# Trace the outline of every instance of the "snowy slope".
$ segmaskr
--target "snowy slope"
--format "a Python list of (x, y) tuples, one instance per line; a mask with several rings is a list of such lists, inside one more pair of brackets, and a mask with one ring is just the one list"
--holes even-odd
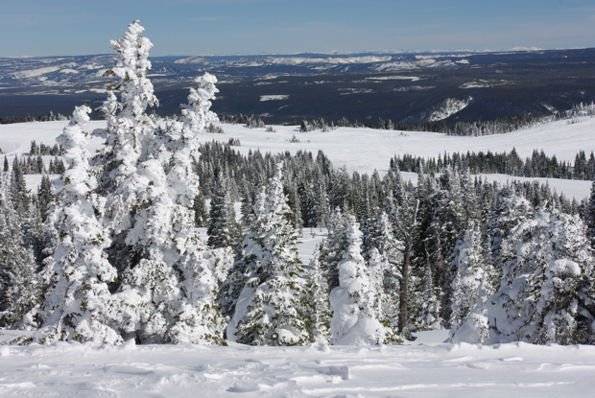
[[(476, 137), (447, 136), (443, 134), (426, 132), (408, 132), (377, 130), (362, 128), (339, 128), (329, 132), (316, 131), (307, 133), (298, 133), (296, 126), (274, 126), (276, 133), (267, 132), (263, 129), (248, 129), (241, 125), (224, 124), (225, 134), (208, 134), (201, 137), (204, 142), (215, 140), (226, 143), (232, 137), (240, 140), (241, 144), (237, 149), (243, 152), (256, 149), (266, 152), (277, 153), (285, 151), (295, 152), (301, 150), (316, 152), (321, 149), (333, 162), (337, 167), (345, 167), (350, 171), (371, 172), (375, 170), (384, 171), (388, 168), (389, 159), (396, 154), (412, 154), (425, 157), (434, 157), (447, 152), (484, 151), (509, 152), (514, 146), (521, 157), (529, 157), (534, 149), (543, 150), (547, 154), (557, 156), (559, 160), (572, 161), (578, 151), (583, 150), (587, 152), (595, 151), (595, 117), (577, 119), (572, 123), (562, 120), (504, 134)], [(31, 139), (51, 145), (64, 126), (64, 122), (38, 122), (0, 126), (0, 147), (6, 152), (28, 152)], [(590, 188), (590, 182), (549, 179), (549, 185), (570, 197), (585, 198)], [(488, 175), (493, 180), (500, 181), (505, 177)], [(103, 127), (103, 122), (92, 122), (93, 127)], [(294, 134), (300, 142), (290, 142)]]
[(534, 346), (526, 344), (513, 344), (481, 348), (469, 345), (423, 345), (419, 344), (374, 348), (343, 347), (317, 348), (250, 347), (233, 344), (229, 347), (175, 346), (128, 346), (98, 350), (83, 346), (61, 344), (56, 346), (0, 347), (0, 394), (3, 398), (20, 397), (209, 397), (432, 397), (500, 397), (512, 395), (519, 397), (590, 397), (595, 389), (595, 347)]
[(445, 120), (454, 115), (460, 112), (466, 108), (472, 101), (472, 97), (467, 97), (469, 98), (463, 99), (449, 98), (442, 102), (431, 114), (428, 118), (428, 121), (433, 122)]

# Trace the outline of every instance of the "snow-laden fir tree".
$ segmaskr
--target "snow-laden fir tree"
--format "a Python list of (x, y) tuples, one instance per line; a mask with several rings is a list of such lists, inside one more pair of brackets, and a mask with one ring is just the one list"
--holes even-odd
[(221, 343), (223, 336), (224, 322), (216, 302), (217, 292), (228, 267), (232, 254), (228, 247), (208, 251), (200, 238), (199, 232), (195, 225), (194, 200), (199, 191), (198, 177), (193, 171), (193, 164), (198, 150), (197, 135), (203, 132), (181, 122), (166, 120), (160, 122), (151, 140), (146, 141), (145, 154), (137, 164), (137, 180), (143, 193), (133, 215), (132, 228), (127, 231), (125, 242), (135, 255), (138, 262), (122, 272), (122, 283), (117, 294), (121, 304), (117, 312), (117, 323), (123, 325), (123, 333), (143, 342), (162, 342)]
[(207, 233), (208, 233), (208, 242), (209, 246), (215, 248), (230, 247), (235, 246), (234, 238), (235, 220), (233, 220), (234, 214), (232, 214), (233, 206), (230, 200), (226, 183), (221, 171), (216, 169), (210, 205)]
[(331, 328), (331, 343), (340, 345), (365, 344), (383, 344), (385, 337), (385, 332), (384, 328), (375, 315), (373, 286), (369, 276), (365, 261), (361, 253), (362, 245), (362, 234), (354, 216), (348, 215), (346, 219), (347, 229), (346, 233), (348, 245), (342, 254), (342, 258), (338, 266), (338, 273), (339, 285), (331, 290), (330, 301), (332, 311)]
[(450, 324), (454, 331), (460, 326), (473, 308), (477, 305), (482, 305), (494, 292), (491, 282), (491, 272), (484, 257), (480, 227), (476, 222), (471, 222), (464, 235), (457, 243), (453, 260), (453, 266), (456, 270), (456, 272), (452, 287), (451, 312)]
[(303, 272), (297, 250), (297, 235), (292, 220), (292, 216), (287, 197), (283, 190), (282, 167), (279, 163), (274, 177), (269, 182), (264, 199), (259, 201), (255, 222), (249, 229), (245, 240), (241, 263), (237, 266), (244, 271), (245, 283), (235, 305), (235, 311), (227, 331), (227, 337), (241, 343), (253, 345), (301, 345), (311, 340), (307, 328), (307, 312), (305, 304)]
[(43, 174), (40, 185), (37, 194), (37, 205), (39, 216), (41, 222), (45, 222), (48, 216), (52, 203), (54, 200), (54, 195), (52, 185), (49, 176)]
[(424, 269), (424, 274), (422, 282), (422, 291), (417, 295), (421, 298), (419, 317), (418, 323), (421, 330), (433, 330), (441, 328), (440, 307), (440, 301), (437, 292), (438, 289), (434, 286), (434, 281), (432, 267), (429, 260), (427, 260)]
[(369, 246), (373, 249), (368, 253), (369, 263), (369, 269), (374, 277), (374, 289), (378, 302), (378, 318), (386, 329), (386, 342), (400, 341), (398, 334), (399, 294), (404, 245), (396, 236), (386, 212), (377, 210), (375, 218), (372, 220), (369, 231)]
[(50, 276), (49, 283), (39, 315), (41, 319), (42, 341), (49, 342), (58, 340), (114, 344), (122, 342), (121, 336), (110, 327), (111, 297), (108, 285), (117, 278), (116, 269), (108, 262), (105, 250), (110, 244), (109, 237), (96, 216), (99, 212), (96, 199), (92, 193), (96, 186), (96, 180), (89, 166), (88, 135), (85, 126), (89, 119), (90, 108), (83, 106), (75, 108), (69, 123), (57, 140), (65, 152), (64, 157), (69, 167), (62, 177), (63, 186), (59, 192), (56, 205), (48, 220), (57, 229), (58, 241), (51, 257), (46, 260), (44, 273)]
[(25, 243), (20, 217), (12, 202), (7, 179), (0, 176), (0, 299), (0, 327), (28, 327), (32, 322), (26, 319), (26, 315), (33, 306), (38, 303), (38, 293), (39, 287), (38, 279), (35, 274), (35, 262), (32, 250)]
[(323, 243), (320, 250), (320, 266), (324, 269), (328, 279), (327, 283), (330, 290), (339, 285), (339, 273), (338, 266), (346, 249), (348, 244), (346, 219), (340, 209), (336, 208), (330, 215), (328, 223), (328, 237)]
[(219, 120), (216, 114), (211, 110), (212, 102), (219, 91), (216, 86), (217, 82), (217, 78), (213, 74), (206, 73), (202, 76), (198, 77), (194, 80), (196, 87), (191, 87), (188, 99), (188, 103), (182, 107), (182, 116), (187, 129), (194, 131), (202, 131), (211, 125), (218, 123)]
[[(432, 224), (431, 228), (435, 230), (440, 240), (441, 255), (444, 257), (446, 264), (451, 264), (452, 257), (454, 254), (456, 244), (465, 228), (466, 218), (467, 214), (464, 207), (460, 173), (448, 169), (445, 173), (440, 176), (440, 181), (441, 189), (435, 194), (433, 206)], [(456, 271), (452, 266), (447, 266), (444, 270), (441, 280), (443, 297), (442, 295), (441, 299), (442, 312), (447, 324), (450, 320), (451, 300), (451, 287)]]
[(496, 275), (501, 275), (503, 264), (506, 260), (502, 255), (501, 250), (502, 244), (505, 238), (509, 236), (512, 230), (532, 215), (531, 205), (526, 198), (516, 194), (512, 187), (507, 186), (497, 192), (495, 199), (489, 212), (486, 227), (487, 231), (488, 247), (491, 249), (489, 254), (496, 271)]
[[(112, 243), (108, 249), (109, 259), (118, 271), (118, 277), (113, 287), (112, 325), (124, 339), (134, 338), (137, 342), (167, 342), (218, 343), (222, 341), (224, 324), (215, 299), (230, 253), (223, 250), (207, 251), (195, 225), (194, 201), (199, 191), (198, 178), (192, 169), (198, 155), (197, 135), (206, 124), (184, 122), (191, 111), (185, 112), (184, 120), (162, 119), (146, 114), (147, 108), (158, 105), (147, 73), (151, 66), (148, 57), (152, 43), (143, 35), (144, 29), (139, 22), (133, 22), (120, 40), (112, 42), (116, 53), (116, 65), (111, 72), (119, 79), (104, 105), (107, 121), (106, 148), (96, 164), (104, 163), (98, 192), (106, 198), (102, 222), (109, 231)], [(211, 93), (199, 89), (191, 93), (190, 100), (195, 105), (202, 97), (207, 99), (194, 117), (195, 122), (203, 116), (213, 120), (209, 112)], [(200, 86), (204, 80), (213, 81), (207, 76), (198, 80)], [(199, 109), (189, 106), (184, 109)]]
[[(586, 235), (585, 225), (578, 217), (561, 213), (557, 210), (549, 211), (542, 209), (532, 218), (521, 223), (502, 244), (502, 254), (506, 259), (499, 289), (480, 311), (474, 311), (487, 319), (479, 323), (484, 329), (486, 321), (489, 325), (489, 335), (481, 341), (491, 343), (522, 341), (538, 344), (558, 343), (562, 344), (593, 343), (593, 305), (592, 292), (593, 258)], [(482, 334), (468, 329), (469, 334), (458, 340), (469, 341), (468, 337)]]
[(307, 308), (307, 323), (312, 342), (316, 342), (327, 343), (330, 336), (330, 325), (331, 315), (329, 299), (329, 293), (326, 275), (320, 265), (319, 257), (319, 253), (316, 251), (313, 255), (308, 267), (305, 278), (305, 297)]
[(108, 72), (118, 80), (108, 92), (108, 95), (103, 107), (107, 123), (105, 154), (101, 160), (104, 166), (99, 188), (102, 193), (107, 194), (106, 215), (112, 222), (116, 234), (128, 229), (132, 225), (131, 210), (142, 200), (137, 196), (142, 195), (142, 181), (138, 181), (140, 174), (137, 169), (141, 156), (147, 157), (148, 143), (152, 141), (155, 128), (155, 120), (146, 113), (147, 109), (158, 104), (151, 82), (147, 75), (152, 66), (148, 56), (153, 45), (144, 35), (144, 27), (137, 20), (129, 25), (121, 39), (112, 41), (112, 46), (116, 54), (116, 65)]
[(587, 204), (586, 214), (586, 218), (588, 229), (587, 233), (590, 240), (591, 246), (594, 251), (595, 249), (595, 181), (593, 181), (591, 191), (590, 198)]

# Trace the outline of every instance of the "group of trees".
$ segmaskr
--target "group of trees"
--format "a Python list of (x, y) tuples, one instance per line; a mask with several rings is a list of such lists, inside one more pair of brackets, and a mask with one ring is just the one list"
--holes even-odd
[(518, 176), (560, 178), (586, 180), (595, 180), (595, 155), (592, 151), (589, 156), (583, 151), (578, 152), (573, 163), (558, 160), (555, 156), (548, 156), (542, 151), (535, 150), (530, 157), (522, 160), (514, 148), (508, 153), (479, 152), (455, 153), (445, 154), (436, 158), (426, 158), (410, 155), (396, 156), (391, 159), (390, 167), (401, 171), (416, 172), (423, 170), (427, 172), (437, 172), (445, 167), (456, 167), (462, 169), (469, 169), (473, 174), (488, 173), (498, 173)]
[[(1, 175), (0, 197), (0, 326), (34, 330), (29, 339), (47, 344), (58, 340), (113, 344), (133, 339), (139, 343), (173, 343), (224, 344), (226, 340), (255, 345), (302, 345), (320, 341), (335, 344), (383, 344), (412, 338), (414, 331), (450, 327), (453, 340), (489, 343), (521, 340), (538, 343), (594, 343), (594, 301), (595, 189), (589, 202), (573, 203), (534, 183), (501, 186), (472, 178), (468, 169), (446, 163), (439, 169), (419, 169), (415, 185), (393, 168), (385, 175), (351, 173), (334, 167), (324, 153), (270, 154), (236, 152), (230, 145), (197, 143), (218, 121), (210, 107), (217, 90), (215, 77), (207, 74), (197, 79), (179, 116), (163, 118), (147, 112), (158, 104), (148, 77), (150, 44), (138, 22), (133, 22), (120, 40), (113, 42), (117, 62), (111, 73), (115, 81), (103, 106), (108, 128), (88, 131), (89, 107), (77, 107), (58, 140), (66, 167), (56, 190), (45, 176), (36, 195), (28, 191), (19, 162)], [(305, 265), (297, 254), (301, 228), (315, 226), (328, 234)], [(106, 141), (99, 153), (88, 152), (91, 135)]]
[(34, 115), (14, 116), (4, 116), (0, 117), (0, 124), (8, 124), (28, 122), (37, 121), (66, 121), (67, 117), (59, 113), (57, 114), (52, 111), (48, 112), (50, 113), (33, 116)]
[[(17, 156), (13, 157), (12, 162), (12, 169), (18, 169), (20, 173), (25, 174), (63, 174), (65, 170), (65, 166), (63, 160), (57, 156), (51, 157), (47, 163), (41, 155), (33, 156), (25, 155), (20, 158)], [(2, 168), (4, 172), (8, 172), (10, 168), (8, 159), (5, 155)]]

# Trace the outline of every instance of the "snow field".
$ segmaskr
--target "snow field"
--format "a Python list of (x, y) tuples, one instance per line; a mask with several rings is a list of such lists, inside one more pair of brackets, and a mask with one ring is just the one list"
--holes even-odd
[(595, 387), (595, 347), (534, 346), (526, 344), (511, 344), (481, 347), (464, 344), (416, 344), (370, 348), (358, 347), (304, 347), (298, 348), (250, 347), (232, 344), (228, 347), (177, 346), (127, 346), (96, 349), (80, 345), (60, 344), (53, 346), (3, 347), (0, 351), (0, 396), (5, 397), (206, 397), (344, 397), (501, 397), (513, 394), (520, 397), (588, 397)]
[[(382, 172), (387, 170), (390, 158), (396, 155), (412, 154), (425, 157), (435, 157), (444, 153), (489, 151), (496, 152), (508, 152), (514, 147), (522, 158), (530, 156), (533, 150), (542, 150), (549, 155), (556, 155), (559, 160), (572, 161), (579, 150), (587, 152), (595, 151), (595, 117), (579, 118), (572, 123), (562, 120), (532, 127), (505, 134), (476, 137), (449, 136), (437, 133), (388, 131), (363, 128), (341, 128), (328, 132), (317, 131), (300, 134), (295, 126), (274, 126), (275, 132), (271, 133), (259, 128), (250, 129), (240, 125), (223, 124), (225, 134), (206, 134), (200, 137), (203, 142), (215, 141), (226, 142), (231, 138), (239, 138), (241, 145), (235, 148), (246, 154), (250, 149), (273, 153), (305, 151), (316, 152), (321, 149), (333, 162), (336, 167), (344, 167), (349, 171), (354, 171), (371, 173), (375, 170)], [(66, 122), (58, 121), (16, 124), (0, 126), (0, 148), (11, 155), (28, 152), (31, 140), (52, 145)], [(587, 197), (591, 186), (591, 181), (516, 177), (486, 173), (485, 178), (491, 181), (503, 182), (507, 180), (534, 180), (547, 184), (552, 188), (570, 198), (583, 199)], [(91, 122), (93, 128), (104, 127), (104, 121)], [(289, 142), (295, 134), (299, 142)], [(95, 149), (99, 146), (99, 141), (93, 141)]]

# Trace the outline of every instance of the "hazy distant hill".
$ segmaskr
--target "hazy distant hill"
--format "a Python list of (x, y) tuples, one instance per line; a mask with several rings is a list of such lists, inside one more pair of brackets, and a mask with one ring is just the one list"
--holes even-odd
[[(215, 106), (216, 112), (229, 114), (258, 114), (272, 122), (293, 122), (304, 118), (325, 117), (331, 119), (347, 118), (361, 120), (382, 118), (411, 122), (418, 122), (434, 118), (446, 103), (466, 103), (439, 115), (449, 122), (460, 120), (490, 120), (523, 114), (542, 115), (570, 108), (574, 103), (595, 101), (595, 49), (548, 51), (483, 53), (461, 53), (391, 54), (367, 53), (343, 55), (320, 54), (188, 57), (178, 56), (153, 58), (152, 78), (161, 102), (160, 113), (173, 113), (184, 99), (189, 81), (204, 70), (217, 74), (221, 83), (221, 95)], [(40, 115), (50, 111), (68, 113), (74, 105), (84, 102), (97, 106), (102, 101), (108, 80), (104, 75), (112, 63), (112, 55), (30, 58), (0, 58), (0, 117), (22, 115)]]

